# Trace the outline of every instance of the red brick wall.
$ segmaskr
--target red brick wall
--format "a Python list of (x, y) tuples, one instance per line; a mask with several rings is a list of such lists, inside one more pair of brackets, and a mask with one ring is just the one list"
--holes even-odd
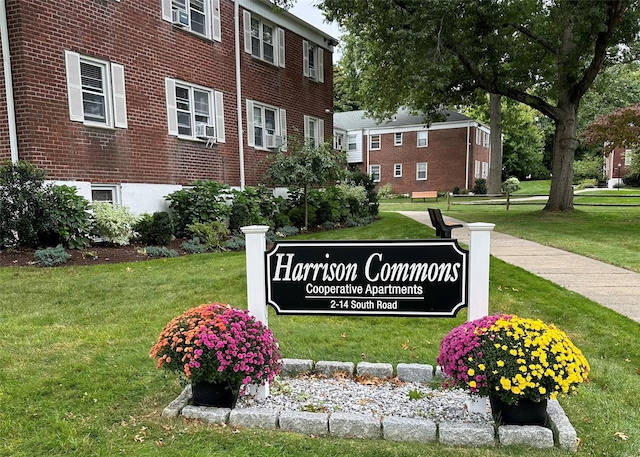
[[(234, 185), (240, 184), (236, 98), (233, 1), (221, 0), (222, 42), (206, 40), (175, 27), (162, 19), (160, 0), (123, 1), (97, 0), (42, 2), (7, 0), (9, 12), (20, 158), (47, 168), (49, 178), (61, 180), (89, 180), (93, 182), (127, 182), (187, 184), (196, 179), (214, 179)], [(307, 81), (302, 74), (302, 38), (286, 31), (286, 68), (282, 69), (259, 62), (242, 52), (243, 101), (247, 97), (287, 109), (288, 133), (298, 127), (302, 132), (302, 114), (322, 117), (332, 101), (331, 54), (325, 50), (325, 84), (321, 85)], [(125, 66), (128, 129), (106, 129), (86, 126), (69, 120), (65, 67), (65, 49)], [(199, 142), (183, 140), (168, 135), (165, 84), (166, 76), (222, 91), (224, 96), (226, 142), (209, 149)], [(261, 170), (257, 165), (264, 154), (247, 147), (245, 136), (246, 184), (256, 184)], [(0, 157), (9, 156), (4, 134), (0, 146)], [(333, 129), (330, 117), (324, 117), (326, 138)], [(0, 132), (4, 133), (6, 118), (4, 110), (0, 112)]]
[[(417, 132), (404, 132), (402, 146), (394, 146), (394, 133), (381, 135), (381, 150), (369, 152), (369, 164), (381, 164), (381, 180), (380, 185), (391, 184), (394, 193), (409, 193), (415, 191), (433, 190), (443, 192), (450, 192), (456, 187), (462, 189), (466, 188), (467, 136), (467, 127), (463, 128), (430, 130), (428, 134), (428, 146), (424, 148), (417, 148)], [(474, 186), (474, 160), (488, 161), (488, 149), (475, 145), (475, 128), (470, 128), (470, 138), (471, 142), (469, 172), (469, 188)], [(427, 162), (427, 180), (416, 180), (416, 167), (418, 162)], [(394, 178), (394, 166), (397, 162), (403, 164), (402, 177)], [(370, 140), (366, 135), (363, 140), (366, 149)]]

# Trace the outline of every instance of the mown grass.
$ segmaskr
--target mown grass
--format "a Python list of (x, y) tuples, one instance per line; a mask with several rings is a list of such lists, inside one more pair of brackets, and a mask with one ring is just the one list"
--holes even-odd
[[(543, 451), (521, 448), (449, 448), (444, 446), (311, 437), (287, 433), (250, 430), (236, 431), (184, 419), (161, 419), (161, 410), (182, 390), (177, 377), (156, 370), (148, 352), (166, 322), (187, 308), (205, 302), (220, 301), (246, 308), (244, 253), (219, 253), (127, 264), (49, 269), (25, 268), (0, 268), (0, 320), (2, 324), (0, 335), (0, 456), (68, 455), (73, 456), (155, 455), (176, 456), (446, 456), (531, 456), (566, 455), (561, 451)], [(494, 259), (491, 264), (490, 312), (512, 312), (559, 324), (584, 352), (592, 365), (591, 380), (576, 397), (560, 399), (582, 441), (577, 456), (640, 456), (640, 355), (638, 347), (640, 325), (529, 273)], [(442, 335), (466, 319), (463, 311), (455, 319), (432, 319), (277, 316), (270, 311), (269, 323), (279, 340), (285, 357), (333, 360), (434, 363)], [(397, 214), (384, 213), (381, 220), (367, 227), (305, 235), (309, 237), (332, 239), (420, 238), (434, 236), (431, 230)]]
[[(380, 207), (382, 211), (426, 211), (426, 207), (439, 207), (444, 214), (467, 222), (485, 222), (494, 223), (496, 231), (508, 234), (590, 257), (640, 273), (640, 256), (638, 252), (638, 239), (640, 239), (640, 206), (575, 206), (575, 210), (569, 213), (551, 213), (543, 211), (545, 201), (532, 201), (525, 205), (513, 204), (507, 212), (504, 205), (472, 204), (452, 204), (449, 208), (446, 201), (430, 202), (412, 202), (408, 199), (382, 201)], [(640, 189), (629, 189), (624, 191), (591, 191), (595, 193), (605, 192), (606, 198), (580, 196), (575, 198), (576, 203), (593, 201), (598, 204), (640, 204)], [(617, 196), (620, 192), (624, 195), (635, 195), (635, 198)]]

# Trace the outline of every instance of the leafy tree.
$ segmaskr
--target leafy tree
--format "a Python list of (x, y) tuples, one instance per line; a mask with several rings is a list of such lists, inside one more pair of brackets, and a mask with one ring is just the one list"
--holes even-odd
[[(513, 176), (523, 180), (530, 175), (535, 178), (547, 178), (549, 174), (543, 164), (543, 153), (544, 139), (543, 134), (538, 125), (537, 120), (538, 114), (528, 106), (506, 98), (502, 98), (502, 120), (504, 139), (502, 165), (502, 179)], [(467, 115), (483, 122), (489, 122), (489, 100), (486, 94), (475, 102), (473, 106), (464, 110)], [(497, 193), (491, 190), (490, 193)]]
[(339, 179), (346, 170), (346, 153), (334, 150), (328, 142), (316, 146), (295, 135), (290, 135), (287, 140), (287, 152), (280, 151), (275, 156), (262, 179), (269, 185), (284, 186), (301, 190), (303, 194), (305, 211), (305, 228), (308, 228), (309, 215), (308, 210), (309, 189), (322, 186)]
[(567, 211), (573, 209), (573, 160), (577, 148), (578, 106), (601, 70), (634, 52), (633, 44), (639, 30), (640, 6), (630, 0), (559, 0), (552, 2), (541, 0), (427, 0), (420, 2), (408, 0), (370, 0), (366, 1), (322, 0), (321, 5), (329, 20), (336, 20), (362, 43), (361, 93), (365, 95), (366, 107), (381, 119), (394, 113), (402, 105), (427, 113), (427, 120), (434, 118), (440, 106), (461, 105), (476, 88), (513, 99), (530, 106), (552, 120), (554, 124), (552, 178), (550, 196), (545, 209), (549, 211)]
[(617, 109), (606, 115), (596, 118), (588, 127), (583, 136), (588, 143), (602, 146), (604, 152), (608, 154), (616, 147), (633, 148), (640, 146), (640, 104), (636, 104), (628, 107)]
[(364, 101), (360, 93), (360, 69), (362, 66), (361, 57), (363, 53), (359, 46), (362, 43), (351, 35), (342, 36), (344, 52), (340, 60), (334, 67), (334, 111), (341, 112), (360, 110), (364, 108)]

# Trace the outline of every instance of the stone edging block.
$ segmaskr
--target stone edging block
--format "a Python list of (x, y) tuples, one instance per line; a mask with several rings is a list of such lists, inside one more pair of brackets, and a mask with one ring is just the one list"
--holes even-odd
[(435, 442), (437, 439), (437, 427), (436, 423), (430, 420), (391, 416), (383, 417), (382, 426), (383, 439), (391, 441), (397, 441), (420, 442), (424, 443), (429, 442)]
[(352, 437), (372, 439), (377, 439), (381, 438), (381, 420), (372, 416), (349, 413), (333, 412), (329, 418), (329, 431), (332, 436), (343, 437)]
[(281, 411), (279, 418), (279, 427), (284, 431), (306, 434), (307, 435), (329, 435), (329, 414), (325, 413), (320, 413), (300, 411)]

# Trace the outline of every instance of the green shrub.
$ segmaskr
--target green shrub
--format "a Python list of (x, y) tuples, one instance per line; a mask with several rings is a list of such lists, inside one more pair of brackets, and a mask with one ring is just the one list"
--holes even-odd
[(479, 178), (475, 179), (475, 185), (473, 189), (472, 190), (473, 193), (477, 195), (482, 195), (487, 194), (487, 183), (486, 179), (482, 178)]
[(34, 254), (34, 258), (39, 265), (47, 267), (51, 267), (61, 265), (67, 262), (71, 255), (66, 252), (63, 247), (59, 243), (55, 248), (51, 247), (44, 249), (36, 250)]
[(232, 238), (227, 241), (224, 245), (225, 249), (232, 250), (240, 250), (244, 249), (246, 245), (245, 240), (244, 238), (237, 236), (233, 236)]
[(520, 181), (515, 177), (510, 177), (502, 183), (501, 188), (502, 192), (511, 194), (516, 191), (520, 189)]
[(577, 184), (584, 180), (591, 179), (597, 180), (602, 177), (603, 163), (603, 158), (599, 156), (595, 157), (585, 158), (574, 162), (573, 184)]
[(47, 173), (26, 161), (20, 161), (15, 164), (6, 160), (0, 169), (0, 246), (17, 246), (36, 247), (41, 244), (41, 239), (50, 237), (50, 233), (55, 233), (55, 224), (51, 216), (49, 203), (50, 195), (49, 187), (43, 183)]
[(145, 249), (147, 256), (154, 257), (158, 257), (171, 258), (178, 257), (179, 255), (176, 250), (167, 248), (166, 246), (147, 246)]
[(336, 226), (337, 225), (333, 222), (327, 221), (323, 223), (322, 222), (321, 226), (323, 229), (328, 230), (334, 229)]
[(597, 180), (595, 179), (586, 179), (579, 182), (575, 189), (595, 188), (597, 185)]
[(94, 202), (92, 206), (94, 214), (94, 234), (99, 237), (104, 241), (120, 245), (128, 245), (134, 235), (133, 226), (136, 222), (137, 218), (129, 212), (128, 208), (123, 206), (114, 206), (107, 202)]
[(627, 186), (631, 187), (640, 188), (640, 173), (636, 174), (630, 174), (623, 177), (623, 183)]
[(379, 188), (378, 193), (378, 198), (383, 199), (387, 199), (392, 198), (393, 192), (392, 184), (388, 183)]
[(358, 170), (353, 172), (343, 181), (356, 186), (360, 186), (364, 188), (366, 193), (366, 199), (363, 203), (369, 216), (374, 217), (374, 218), (378, 215), (379, 209), (379, 199), (378, 194), (376, 191), (376, 187), (377, 183), (373, 181), (372, 176), (367, 173)]
[(196, 223), (204, 223), (216, 221), (223, 221), (227, 219), (231, 210), (231, 206), (229, 203), (231, 196), (231, 191), (228, 186), (214, 181), (195, 181), (190, 188), (179, 190), (168, 195), (165, 199), (170, 202), (170, 207), (173, 211), (173, 219), (176, 235), (183, 236), (188, 232), (188, 225)]
[(72, 249), (83, 249), (91, 244), (91, 232), (93, 228), (93, 220), (89, 211), (90, 207), (89, 201), (81, 195), (78, 195), (75, 187), (63, 186), (51, 186), (50, 208), (53, 221), (53, 225), (52, 229), (59, 240), (64, 243)]
[(229, 230), (224, 223), (217, 221), (210, 221), (212, 222), (200, 223), (201, 222), (191, 224), (187, 227), (190, 233), (199, 238), (206, 247), (211, 250), (221, 250), (223, 247), (230, 234)]
[(151, 245), (167, 245), (173, 238), (173, 227), (170, 215), (166, 212), (155, 212), (153, 215), (143, 214), (137, 222), (133, 226), (133, 230), (137, 233), (137, 237), (140, 242)]
[(186, 241), (181, 244), (181, 247), (185, 252), (193, 254), (202, 253), (207, 251), (207, 247), (201, 243), (199, 237), (195, 237), (191, 239)]
[(279, 228), (276, 232), (280, 234), (284, 237), (292, 236), (295, 235), (299, 234), (300, 230), (296, 227), (290, 226), (284, 226)]

